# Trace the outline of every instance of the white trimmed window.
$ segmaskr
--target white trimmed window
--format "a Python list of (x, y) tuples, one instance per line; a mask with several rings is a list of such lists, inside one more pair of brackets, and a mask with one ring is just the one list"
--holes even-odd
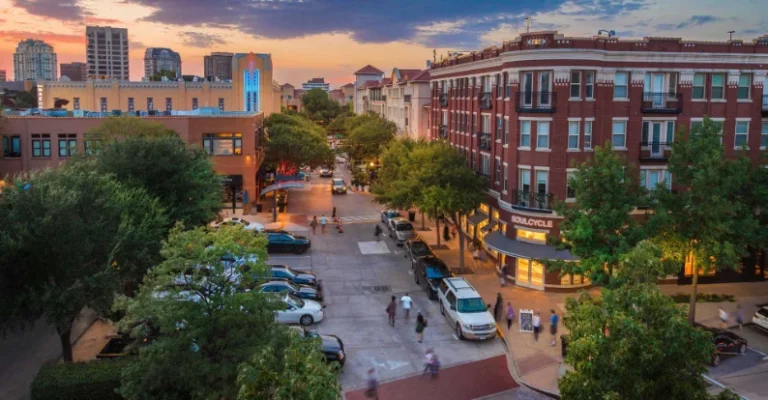
[(692, 89), (692, 99), (705, 99), (705, 81), (706, 75), (702, 73), (696, 73), (694, 75)]
[(505, 119), (504, 122), (504, 137), (503, 141), (504, 145), (508, 145), (509, 143), (509, 136), (510, 132), (509, 127), (509, 119)]
[(585, 121), (584, 124), (584, 140), (583, 147), (584, 145), (584, 150), (588, 150), (592, 148), (592, 135), (593, 121)]
[(490, 176), (490, 155), (481, 153), (481, 173), (486, 176)]
[(746, 100), (750, 99), (750, 91), (752, 76), (751, 74), (740, 74), (738, 84), (737, 95), (737, 99)]
[(724, 92), (725, 74), (720, 73), (716, 74), (712, 74), (711, 89), (711, 99), (724, 99)]
[(640, 181), (641, 185), (648, 190), (655, 190), (660, 183), (669, 190), (671, 189), (671, 175), (668, 170), (662, 169), (640, 169)]
[(481, 129), (482, 127), (482, 133), (490, 133), (491, 131), (491, 119), (490, 115), (482, 115), (482, 124)]
[(761, 150), (765, 150), (768, 149), (768, 121), (764, 121), (763, 120), (761, 129), (760, 148)]
[(497, 140), (501, 138), (500, 137), (503, 131), (504, 127), (504, 121), (502, 117), (497, 115), (496, 119), (497, 125), (496, 130), (496, 134)]
[(616, 72), (614, 80), (614, 99), (628, 99), (628, 80), (629, 76), (628, 72)]
[(549, 144), (550, 122), (548, 121), (537, 121), (537, 149), (549, 149)]
[(594, 85), (595, 71), (585, 71), (584, 74), (585, 96), (586, 99), (594, 99)]
[(748, 148), (748, 140), (749, 122), (745, 121), (737, 121), (736, 123), (734, 143), (735, 149)]
[(549, 193), (548, 186), (548, 171), (544, 170), (535, 170), (536, 182), (536, 193), (541, 194), (545, 194)]
[(497, 157), (495, 160), (495, 173), (494, 177), (496, 184), (500, 183), (501, 177), (501, 170), (502, 166), (500, 158)]
[(531, 170), (526, 168), (519, 168), (519, 190), (527, 193), (531, 192)]
[(570, 92), (570, 98), (575, 99), (581, 97), (581, 71), (571, 71)]
[(627, 121), (614, 121), (612, 125), (612, 143), (614, 148), (618, 149), (622, 149), (626, 148), (626, 133)]
[(531, 121), (521, 121), (520, 143), (520, 147), (530, 148), (531, 144)]
[(504, 165), (503, 168), (503, 190), (505, 193), (508, 189), (508, 165)]
[(442, 125), (447, 126), (448, 124), (448, 112), (449, 111), (445, 110), (443, 111), (442, 112)]
[(567, 171), (566, 174), (566, 198), (567, 200), (571, 200), (575, 199), (576, 196), (575, 189), (571, 184), (571, 182), (575, 175), (575, 171)]
[(579, 150), (579, 135), (580, 121), (568, 121), (568, 150)]

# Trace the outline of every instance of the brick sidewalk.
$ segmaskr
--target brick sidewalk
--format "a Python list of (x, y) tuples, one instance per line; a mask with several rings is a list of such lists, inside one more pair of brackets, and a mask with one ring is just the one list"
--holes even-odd
[[(378, 392), (379, 398), (383, 400), (436, 399), (447, 400), (468, 400), (490, 395), (519, 387), (509, 374), (506, 360), (506, 356), (498, 356), (484, 360), (443, 369), (440, 373), (438, 378), (434, 380), (419, 375), (392, 381), (380, 384)], [(365, 389), (357, 389), (345, 393), (345, 399), (350, 400), (362, 400), (367, 399), (364, 393)]]

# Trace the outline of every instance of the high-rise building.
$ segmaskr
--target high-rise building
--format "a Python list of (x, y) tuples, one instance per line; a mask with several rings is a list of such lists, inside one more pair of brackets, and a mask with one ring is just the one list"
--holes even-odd
[(234, 54), (233, 53), (219, 52), (214, 52), (210, 54), (212, 55), (204, 56), (204, 75), (207, 79), (212, 81), (217, 79), (221, 81), (228, 81), (232, 80), (232, 62)]
[(128, 36), (127, 29), (123, 28), (102, 27), (96, 26), (87, 26), (86, 31), (87, 47), (86, 51), (87, 57), (87, 73), (89, 78), (100, 79), (110, 79), (129, 80)]
[(62, 78), (66, 76), (71, 81), (83, 81), (87, 80), (88, 75), (87, 70), (87, 64), (82, 62), (74, 62), (70, 63), (60, 63), (60, 77)]
[(302, 84), (302, 89), (306, 91), (314, 89), (321, 89), (326, 92), (330, 92), (330, 84), (324, 82), (324, 78), (320, 77), (318, 78), (313, 78), (306, 82)]
[(57, 76), (57, 58), (55, 53), (53, 47), (40, 40), (28, 39), (20, 42), (14, 55), (14, 78), (16, 81), (33, 80), (56, 80)]
[(4, 70), (0, 70), (0, 82), (5, 82), (7, 78), (6, 77), (6, 71)]
[(148, 78), (164, 70), (167, 71), (172, 71), (176, 73), (176, 78), (180, 78), (182, 75), (181, 68), (182, 64), (180, 54), (168, 48), (147, 48), (145, 52), (144, 63), (144, 76)]

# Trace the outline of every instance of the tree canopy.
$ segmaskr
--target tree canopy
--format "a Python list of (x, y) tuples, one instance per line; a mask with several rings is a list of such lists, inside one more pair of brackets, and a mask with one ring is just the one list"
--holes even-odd
[(150, 76), (149, 79), (151, 81), (161, 81), (164, 76), (170, 80), (175, 80), (179, 78), (177, 75), (176, 71), (161, 69), (160, 71)]
[(16, 177), (19, 186), (13, 185), (6, 188), (0, 200), (0, 276), (0, 324), (5, 329), (12, 327), (16, 320), (34, 321), (42, 317), (57, 330), (60, 337), (64, 360), (71, 361), (70, 329), (73, 322), (85, 306), (102, 312), (109, 310), (115, 291), (119, 290), (123, 279), (145, 271), (154, 262), (163, 236), (166, 220), (159, 202), (139, 187), (126, 187), (109, 175), (100, 173), (91, 162), (67, 164), (54, 170), (46, 170)]
[(283, 173), (287, 173), (305, 165), (314, 168), (333, 164), (335, 156), (327, 141), (323, 129), (311, 121), (296, 113), (276, 113), (269, 116), (264, 123), (267, 129), (267, 138), (265, 162), (266, 164), (275, 166), (276, 170)]
[(176, 132), (157, 122), (137, 117), (125, 116), (113, 116), (107, 118), (98, 126), (88, 131), (85, 136), (85, 139), (91, 142), (94, 150), (98, 150), (101, 146), (123, 138), (154, 138), (166, 136), (177, 136)]
[(311, 89), (302, 95), (301, 100), (304, 110), (311, 120), (318, 122), (324, 125), (328, 125), (333, 119), (344, 111), (339, 103), (329, 98), (328, 93), (321, 89)]
[(372, 113), (368, 113), (348, 119), (345, 124), (348, 133), (345, 137), (343, 148), (344, 150), (354, 162), (362, 162), (366, 163), (378, 159), (384, 149), (389, 143), (395, 139), (395, 135), (397, 131), (397, 126), (392, 122)]

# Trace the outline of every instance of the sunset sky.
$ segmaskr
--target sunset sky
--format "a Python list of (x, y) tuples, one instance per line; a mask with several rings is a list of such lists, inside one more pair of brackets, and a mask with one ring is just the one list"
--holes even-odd
[(419, 0), (392, 0), (384, 2), (367, 0), (0, 0), (0, 67), (13, 77), (13, 54), (19, 41), (29, 38), (41, 39), (54, 47), (60, 62), (85, 61), (85, 25), (97, 25), (127, 28), (130, 40), (131, 79), (138, 80), (143, 76), (143, 54), (146, 47), (169, 47), (181, 54), (184, 74), (203, 74), (203, 56), (214, 51), (271, 53), (275, 67), (274, 78), (281, 83), (287, 82), (297, 85), (313, 77), (323, 77), (335, 87), (352, 81), (354, 71), (368, 63), (388, 73), (392, 67), (423, 68), (435, 48), (439, 56), (451, 50), (476, 50), (512, 39), (525, 29), (525, 16), (532, 16), (531, 30), (557, 30), (568, 36), (592, 36), (600, 29), (615, 30), (620, 38), (641, 38), (645, 36), (662, 36), (701, 40), (727, 40), (727, 31), (735, 30), (734, 38), (749, 40), (768, 32), (768, 8), (765, 0), (476, 0), (469, 1)]

